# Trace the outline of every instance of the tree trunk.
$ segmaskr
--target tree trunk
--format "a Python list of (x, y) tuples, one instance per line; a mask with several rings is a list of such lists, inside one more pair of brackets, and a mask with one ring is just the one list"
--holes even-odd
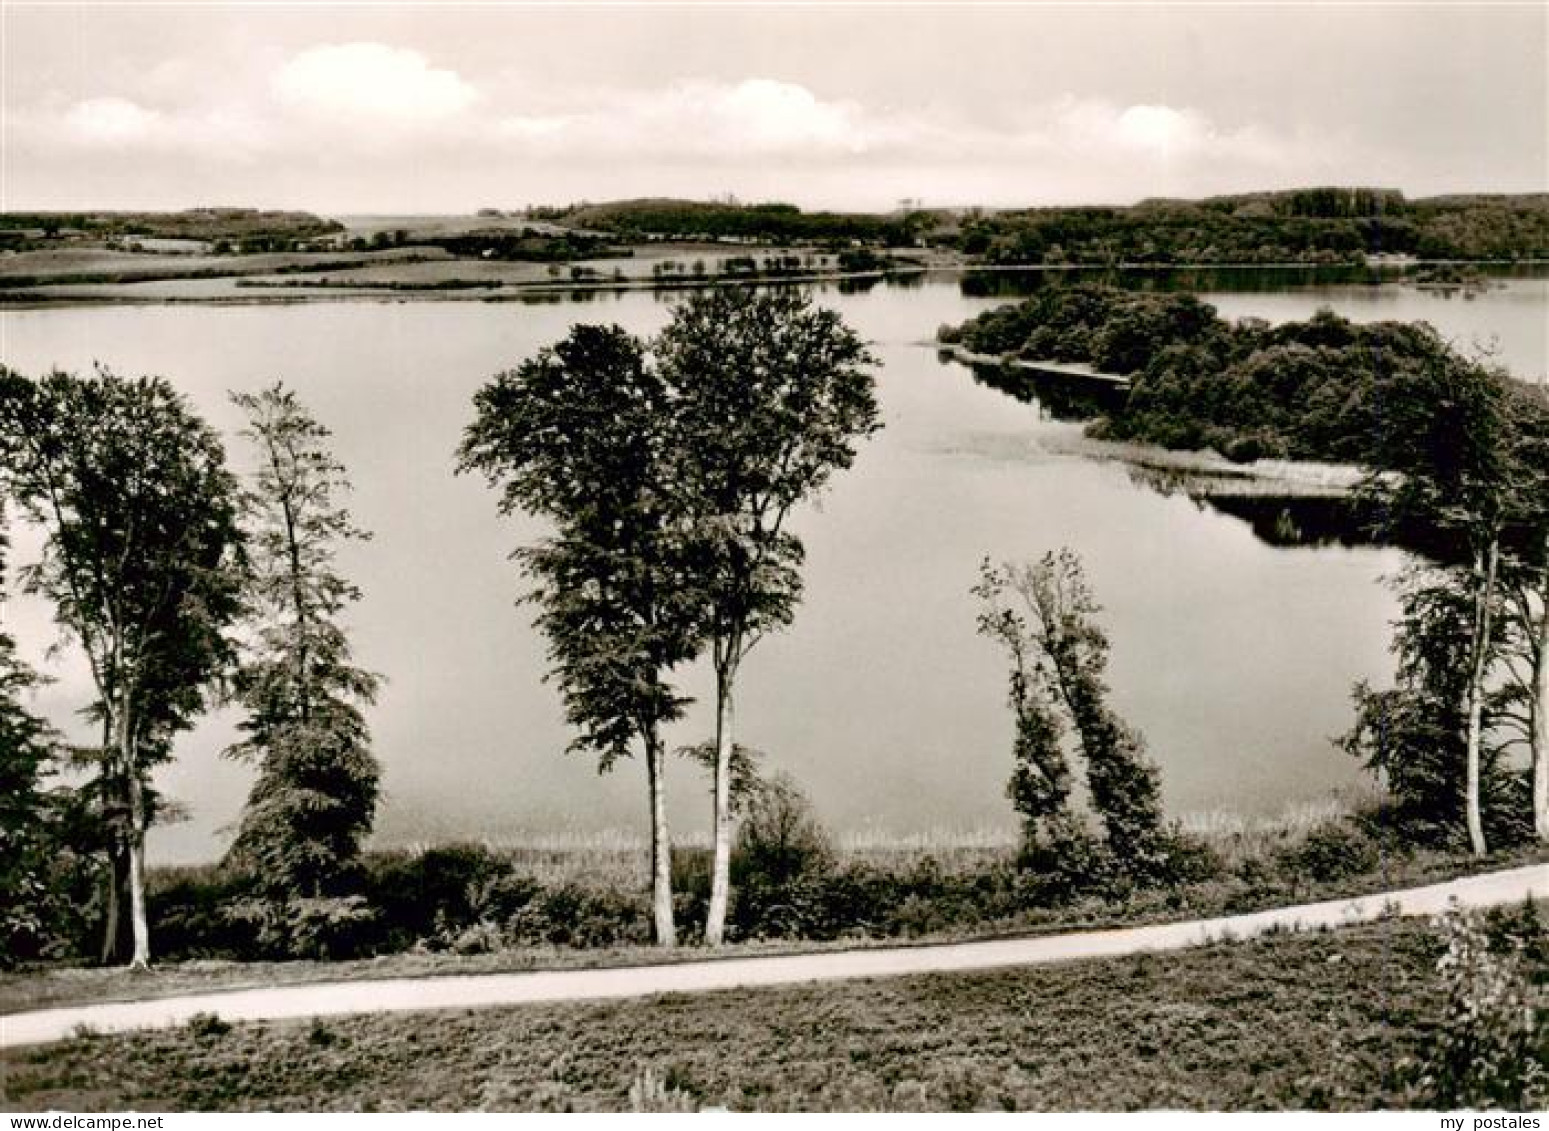
[(671, 876), (671, 850), (665, 802), (665, 751), (659, 736), (653, 733), (646, 737), (647, 768), (650, 802), (652, 894), (655, 941), (661, 947), (676, 947), (676, 937)]
[(1549, 842), (1549, 570), (1546, 570), (1541, 596), (1542, 604), (1537, 632), (1538, 639), (1535, 660), (1536, 679), (1530, 702), (1532, 724), (1531, 745), (1533, 760), (1533, 799), (1535, 830), (1540, 840)]
[(716, 760), (714, 774), (713, 819), (713, 853), (710, 897), (705, 928), (706, 945), (719, 946), (724, 942), (726, 917), (729, 901), (729, 871), (731, 839), (730, 781), (734, 733), (733, 690), (736, 666), (735, 649), (728, 647), (725, 660), (717, 664)]
[(106, 878), (106, 902), (103, 940), (100, 957), (102, 965), (116, 964), (124, 955), (123, 920), (120, 911), (127, 886), (127, 858), (123, 845), (115, 843), (108, 849), (108, 874)]
[(133, 952), (130, 963), (130, 969), (147, 969), (150, 962), (149, 936), (145, 892), (145, 813), (143, 787), (138, 772), (131, 772), (129, 787), (130, 806), (129, 882), (131, 921), (133, 936)]
[(1467, 757), (1465, 791), (1466, 822), (1472, 850), (1476, 856), (1484, 856), (1488, 850), (1482, 822), (1481, 797), (1482, 726), (1486, 676), (1491, 642), (1492, 620), (1499, 552), (1499, 539), (1493, 538), (1485, 562), (1476, 561), (1476, 574), (1482, 574), (1476, 600), (1472, 663), (1467, 693)]

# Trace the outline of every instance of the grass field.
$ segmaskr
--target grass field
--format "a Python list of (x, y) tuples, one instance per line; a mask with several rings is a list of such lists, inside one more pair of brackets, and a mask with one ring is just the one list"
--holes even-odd
[(944, 975), (634, 1001), (233, 1026), (208, 1018), (179, 1030), (123, 1037), (90, 1036), (0, 1057), (6, 1104), (18, 1109), (444, 1109), (619, 1109), (716, 1105), (739, 1109), (1178, 1109), (1375, 1108), (1409, 1103), (1394, 1070), (1441, 1018), (1436, 939), (1425, 922), (1389, 921), (1331, 933), (1273, 937), (1188, 951), (1002, 972)]
[(252, 276), (277, 272), (303, 272), (331, 267), (341, 268), (386, 263), (411, 258), (445, 258), (441, 249), (416, 247), (370, 252), (285, 252), (239, 255), (161, 255), (90, 249), (26, 252), (0, 258), (0, 288), (23, 288), (39, 285), (115, 285), (139, 281)]
[[(515, 298), (523, 292), (619, 287), (681, 287), (694, 267), (717, 279), (726, 260), (797, 255), (821, 260), (801, 277), (836, 279), (844, 277), (833, 257), (805, 247), (775, 248), (682, 241), (631, 244), (627, 254), (554, 263), (457, 258), (438, 246), (416, 244), (376, 251), (339, 250), (235, 255), (130, 253), (102, 247), (73, 247), (0, 255), (0, 295), (9, 303), (205, 301), (300, 301), (354, 297)], [(441, 238), (474, 230), (519, 229), (527, 223), (511, 218), (405, 217), (365, 217), (350, 223), (353, 236), (404, 229), (414, 238)], [(670, 273), (658, 279), (653, 269), (671, 266)]]
[[(70, 1004), (171, 996), (185, 993), (335, 981), (603, 967), (697, 960), (706, 952), (692, 945), (668, 952), (651, 946), (505, 946), (483, 954), (424, 948), (350, 960), (241, 961), (208, 959), (159, 962), (148, 971), (57, 964), (0, 973), (0, 1014)], [(1030, 908), (1007, 920), (967, 919), (899, 935), (853, 933), (831, 942), (795, 939), (747, 940), (726, 945), (717, 954), (738, 957), (939, 942), (1131, 926), (1239, 913), (1325, 899), (1354, 897), (1549, 859), (1541, 849), (1497, 853), (1482, 862), (1465, 855), (1423, 851), (1383, 861), (1377, 870), (1333, 878), (1267, 878), (1254, 886), (1237, 879), (1212, 881), (1186, 888), (1136, 893), (1122, 902), (1093, 896), (1049, 908)], [(587, 844), (571, 840), (536, 846), (493, 843), (489, 847), (514, 861), (521, 874), (556, 883), (579, 880), (628, 890), (645, 884), (646, 849), (620, 837)], [(993, 845), (987, 833), (982, 843), (913, 845), (885, 844), (875, 837), (861, 837), (841, 848), (841, 857), (887, 868), (928, 855), (943, 873), (969, 873), (1011, 850)], [(1304, 832), (1295, 813), (1277, 822), (1215, 821), (1208, 835), (1222, 854), (1260, 861)], [(153, 874), (156, 883), (173, 882), (181, 874), (175, 871)], [(1300, 817), (1310, 823), (1318, 814), (1310, 809)]]

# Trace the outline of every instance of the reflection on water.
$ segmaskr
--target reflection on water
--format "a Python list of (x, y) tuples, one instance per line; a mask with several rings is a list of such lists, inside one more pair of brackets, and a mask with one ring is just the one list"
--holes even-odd
[[(1118, 408), (1128, 391), (1105, 381), (1084, 380), (1077, 376), (1054, 376), (1009, 366), (974, 364), (969, 367), (975, 382), (1005, 394), (1033, 408), (1044, 417), (1058, 421), (1086, 421)], [(938, 352), (938, 359), (944, 364), (954, 361), (948, 352)]]
[[(1117, 707), (1149, 736), (1172, 810), (1272, 811), (1357, 781), (1358, 769), (1327, 742), (1348, 725), (1351, 681), (1385, 678), (1391, 597), (1377, 582), (1401, 563), (1397, 551), (1341, 545), (1277, 550), (1219, 504), (1139, 488), (1123, 464), (1084, 458), (1070, 405), (1037, 397), (1038, 407), (937, 360), (932, 334), (995, 303), (934, 277), (918, 286), (878, 285), (863, 293), (818, 292), (875, 345), (884, 430), (796, 525), (807, 546), (806, 595), (791, 629), (765, 640), (750, 657), (739, 693), (740, 737), (797, 778), (836, 828), (904, 831), (1009, 828), (1010, 728), (1002, 657), (975, 635), (971, 587), (981, 557), (1024, 559), (1067, 544), (1083, 555), (1114, 645), (1110, 673)], [(336, 453), (352, 474), (354, 518), (377, 537), (341, 553), (340, 568), (365, 591), (352, 625), (360, 663), (389, 677), (370, 722), (384, 770), (383, 842), (644, 827), (642, 769), (630, 763), (600, 778), (591, 759), (564, 753), (569, 737), (529, 610), (514, 607), (522, 585), (506, 555), (539, 532), (526, 518), (501, 519), (483, 482), (453, 475), (453, 455), (480, 384), (563, 335), (574, 319), (610, 320), (637, 334), (653, 334), (667, 319), (664, 295), (589, 292), (586, 303), (348, 302), (285, 305), (92, 307), (0, 312), (0, 355), (26, 373), (107, 362), (121, 372), (165, 374), (246, 459), (227, 393), (283, 378), (334, 432)], [(234, 714), (217, 711), (179, 741), (176, 761), (158, 781), (190, 811), (190, 821), (155, 832), (152, 851), (160, 861), (210, 858), (242, 805), (251, 771), (219, 757), (234, 735)], [(59, 678), (42, 693), (41, 706), (63, 725), (91, 698), (85, 674), (67, 655), (45, 658), (55, 635), (46, 606), (18, 598), (4, 612), (30, 656)], [(671, 768), (671, 815), (677, 832), (704, 833), (708, 787), (686, 761)], [(711, 733), (711, 673), (697, 666), (681, 673), (681, 688), (699, 701), (668, 739), (677, 746)], [(1512, 302), (1508, 291), (1466, 306), (1485, 325)], [(1497, 323), (1504, 340), (1515, 340), (1509, 313)], [(16, 565), (35, 549), (19, 538)]]

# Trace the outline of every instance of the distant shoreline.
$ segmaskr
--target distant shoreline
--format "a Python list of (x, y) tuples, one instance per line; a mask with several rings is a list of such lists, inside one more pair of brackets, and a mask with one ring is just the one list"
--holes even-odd
[[(643, 277), (485, 281), (456, 275), (458, 265), (484, 266), (486, 262), (460, 259), (398, 260), (397, 265), (430, 262), (447, 266), (447, 276), (417, 284), (413, 281), (309, 282), (310, 269), (256, 271), (235, 257), (229, 274), (194, 273), (128, 281), (73, 282), (67, 279), (8, 287), (0, 258), (0, 311), (112, 305), (259, 305), (349, 301), (439, 301), (520, 302), (568, 296), (639, 292), (687, 291), (719, 286), (760, 286), (874, 282), (908, 277), (1123, 272), (1158, 275), (1184, 272), (1321, 271), (1369, 270), (1395, 272), (1417, 266), (1468, 266), (1490, 268), (1549, 268), (1549, 259), (1427, 260), (1400, 266), (1387, 264), (1334, 264), (1300, 261), (1254, 263), (978, 264), (958, 259), (936, 258), (859, 271), (817, 271), (752, 275), (659, 278)], [(229, 291), (202, 294), (134, 293), (134, 288), (181, 284), (229, 285)], [(359, 269), (360, 265), (319, 266), (318, 273)], [(1402, 283), (1398, 274), (1372, 284)]]

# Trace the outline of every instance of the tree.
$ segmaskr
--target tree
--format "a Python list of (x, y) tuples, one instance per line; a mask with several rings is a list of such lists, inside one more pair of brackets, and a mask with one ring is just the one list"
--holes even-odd
[(248, 637), (232, 685), (232, 698), (247, 710), (242, 739), (227, 752), (236, 758), (258, 762), (259, 771), (227, 859), (259, 880), (268, 930), (283, 932), (295, 901), (337, 898), (371, 828), (378, 796), (379, 770), (361, 708), (373, 701), (381, 679), (351, 663), (350, 642), (338, 618), (361, 592), (338, 572), (335, 559), (340, 545), (370, 539), (337, 499), (351, 489), (344, 469), (327, 450), (329, 433), (281, 383), (256, 394), (234, 394), (231, 399), (248, 416), (244, 436), (254, 446), (258, 467), (241, 499), (248, 549), (244, 578)]
[(1146, 753), (1143, 739), (1107, 706), (1108, 687), (1104, 681), (1109, 643), (1095, 619), (1100, 610), (1087, 584), (1080, 560), (1072, 550), (1046, 554), (1033, 566), (981, 564), (981, 580), (973, 591), (981, 600), (980, 632), (1002, 642), (1013, 656), (1012, 701), (1018, 715), (1017, 768), (1010, 789), (1033, 833), (1060, 834), (1069, 796), (1069, 775), (1060, 746), (1059, 712), (1068, 719), (1084, 762), (1092, 806), (1101, 820), (1115, 864), (1132, 876), (1147, 878), (1163, 874), (1168, 848), (1161, 803), (1159, 772)]
[[(1444, 844), (1467, 832), (1467, 797), (1459, 782), (1468, 758), (1470, 700), (1468, 694), (1474, 611), (1466, 567), (1415, 563), (1391, 579), (1401, 605), (1391, 647), (1397, 659), (1394, 687), (1376, 691), (1363, 682), (1355, 687), (1356, 721), (1339, 744), (1382, 780), (1386, 790), (1391, 818), (1411, 836)], [(1482, 707), (1478, 800), (1481, 826), (1488, 841), (1506, 835), (1513, 824), (1513, 791), (1499, 725), (1503, 696), (1488, 696)]]
[(230, 657), (225, 631), (238, 612), (238, 585), (232, 565), (240, 544), (235, 485), (218, 438), (162, 377), (122, 379), (101, 368), (86, 379), (59, 372), (34, 381), (0, 369), (0, 435), (4, 436), (6, 486), (26, 515), (47, 533), (43, 559), (26, 573), (27, 587), (54, 600), (58, 621), (84, 648), (98, 697), (93, 709), (102, 726), (102, 779), (121, 804), (133, 939), (132, 965), (143, 968), (151, 960), (145, 901), (144, 839), (152, 814), (147, 778), (155, 764), (171, 757), (173, 735), (189, 726), (204, 706), (206, 688)]
[(1064, 727), (1058, 715), (1051, 709), (1041, 677), (1044, 666), (1040, 642), (1032, 630), (1026, 613), (1003, 599), (1013, 586), (1012, 568), (995, 569), (987, 559), (981, 563), (981, 580), (972, 591), (982, 605), (977, 621), (979, 634), (1003, 644), (1012, 660), (1007, 701), (1014, 715), (1013, 774), (1006, 789), (1014, 808), (1022, 816), (1024, 855), (1034, 856), (1051, 850), (1069, 834), (1072, 781), (1070, 766), (1062, 744)]
[(857, 441), (880, 428), (867, 348), (834, 312), (817, 307), (800, 291), (718, 288), (700, 292), (678, 307), (655, 345), (663, 380), (671, 392), (677, 464), (674, 487), (693, 526), (696, 577), (704, 595), (703, 625), (710, 642), (716, 685), (716, 747), (712, 879), (705, 938), (710, 946), (723, 942), (730, 883), (731, 823), (731, 759), (734, 746), (734, 687), (741, 662), (764, 635), (790, 623), (800, 596), (803, 545), (785, 526), (795, 505), (819, 492), (835, 472), (853, 464)]
[(662, 726), (680, 717), (687, 702), (667, 679), (674, 668), (694, 658), (700, 648), (698, 584), (689, 569), (687, 532), (670, 490), (676, 451), (671, 433), (676, 407), (661, 374), (647, 362), (644, 344), (617, 327), (576, 325), (562, 341), (495, 378), (475, 395), (475, 420), (467, 427), (459, 453), (459, 470), (480, 472), (501, 489), (501, 512), (524, 510), (550, 520), (554, 533), (514, 553), (533, 586), (527, 598), (539, 607), (536, 623), (548, 638), (551, 676), (559, 684), (568, 721), (578, 732), (571, 748), (598, 754), (600, 770), (607, 771), (639, 741), (645, 759), (651, 824), (653, 909), (657, 943), (675, 945)]
[(1527, 748), (1532, 769), (1532, 804), (1535, 832), (1540, 840), (1549, 841), (1549, 389), (1515, 384), (1508, 387), (1519, 486), (1503, 568), (1505, 646), (1503, 659), (1509, 691), (1509, 721), (1519, 729), (1521, 741)]
[[(24, 698), (40, 679), (16, 654), (14, 641), (0, 623), (0, 890), (7, 894), (0, 911), (0, 965), (43, 951), (56, 894), (51, 887), (49, 873), (50, 847), (48, 829), (52, 823), (51, 800), (42, 783), (59, 756), (58, 737), (47, 723), (28, 709)], [(8, 545), (3, 503), (0, 499), (0, 607), (4, 603), (5, 555)]]
[(1513, 515), (1523, 507), (1523, 489), (1528, 485), (1513, 438), (1506, 377), (1444, 349), (1397, 368), (1386, 383), (1383, 417), (1368, 459), (1373, 470), (1364, 487), (1390, 522), (1418, 520), (1455, 544), (1468, 565), (1457, 576), (1469, 603), (1463, 696), (1466, 728), (1463, 775), (1464, 820), (1475, 855), (1488, 851), (1481, 804), (1486, 701), (1491, 670), (1499, 655), (1502, 594), (1501, 577), (1503, 539)]

